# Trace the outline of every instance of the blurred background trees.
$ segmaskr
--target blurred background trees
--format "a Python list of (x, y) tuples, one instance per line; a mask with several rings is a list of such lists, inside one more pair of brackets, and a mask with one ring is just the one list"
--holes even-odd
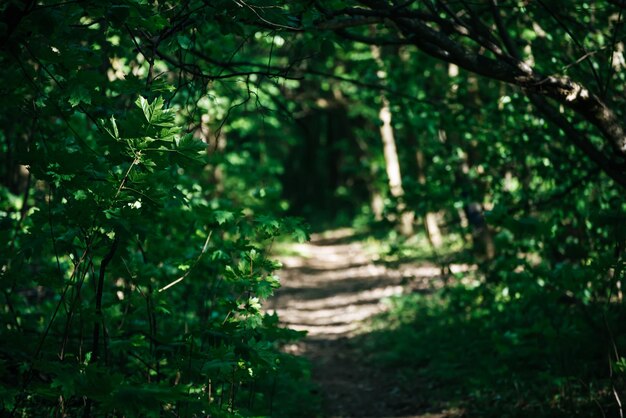
[(563, 372), (593, 384), (606, 411), (619, 411), (624, 387), (624, 276), (626, 158), (623, 1), (349, 1), (244, 2), (240, 0), (161, 2), (127, 0), (68, 2), (17, 0), (0, 5), (1, 68), (0, 163), (0, 285), (3, 294), (0, 363), (0, 399), (5, 410), (22, 416), (45, 407), (61, 415), (148, 414), (291, 414), (297, 397), (277, 408), (273, 400), (303, 373), (297, 360), (277, 352), (277, 343), (296, 337), (263, 312), (260, 304), (278, 284), (268, 252), (276, 236), (307, 237), (299, 217), (318, 230), (345, 223), (383, 232), (390, 259), (412, 258), (420, 237), (430, 244), (430, 257), (444, 269), (456, 260), (481, 266), (478, 279), (481, 300), (495, 310), (529, 314), (515, 326), (525, 331), (536, 322), (541, 332), (580, 333), (590, 342), (589, 366)]

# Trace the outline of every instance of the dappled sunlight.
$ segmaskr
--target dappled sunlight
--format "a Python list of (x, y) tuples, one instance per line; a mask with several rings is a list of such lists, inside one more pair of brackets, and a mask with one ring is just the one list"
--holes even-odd
[(479, 1), (141, 0), (4, 0), (0, 6), (0, 103), (0, 405), (0, 417), (134, 417), (297, 418), (352, 417), (625, 418), (626, 398), (626, 0)]
[[(330, 295), (309, 300), (301, 299), (287, 299), (285, 308), (278, 308), (278, 312), (288, 312), (290, 314), (313, 309), (324, 312), (334, 312), (335, 318), (343, 313), (342, 310), (358, 309), (362, 310), (366, 309), (368, 305), (373, 305), (378, 306), (383, 298), (401, 294), (403, 290), (403, 286), (394, 285), (356, 292), (352, 292), (336, 295)], [(322, 296), (327, 293), (321, 292)]]
[(360, 323), (385, 309), (384, 298), (402, 294), (405, 288), (402, 281), (409, 276), (413, 278), (428, 278), (437, 277), (441, 270), (434, 266), (406, 266), (402, 269), (391, 269), (383, 265), (374, 264), (371, 257), (359, 242), (346, 243), (342, 242), (337, 243), (332, 239), (344, 239), (349, 237), (352, 230), (345, 228), (314, 235), (310, 243), (294, 245), (295, 249), (302, 257), (286, 256), (281, 259), (285, 269), (281, 272), (282, 287), (268, 305), (268, 310), (275, 310), (283, 322), (292, 328), (305, 331), (312, 337), (335, 337), (346, 336), (360, 327)]
[[(399, 385), (395, 377), (375, 367), (359, 346), (355, 345), (356, 338), (368, 329), (372, 318), (388, 310), (392, 304), (386, 302), (391, 298), (415, 292), (429, 292), (445, 286), (441, 267), (435, 265), (406, 263), (393, 267), (374, 262), (375, 257), (369, 253), (361, 241), (353, 240), (354, 230), (344, 228), (313, 235), (311, 242), (295, 245), (289, 249), (298, 254), (279, 257), (284, 267), (280, 274), (282, 286), (266, 305), (267, 312), (277, 312), (282, 324), (298, 331), (307, 331), (307, 336), (304, 340), (284, 346), (283, 350), (291, 354), (304, 355), (313, 362), (313, 379), (322, 387), (326, 405), (334, 416), (362, 416), (365, 410), (369, 416), (386, 417), (452, 417), (462, 415), (460, 410), (434, 410), (433, 405), (419, 395), (419, 380), (410, 385)], [(470, 270), (465, 264), (447, 267), (452, 274)]]
[(383, 311), (386, 305), (382, 302), (383, 298), (402, 294), (403, 286), (388, 286), (354, 293), (344, 294), (311, 300), (289, 300), (284, 308), (278, 308), (277, 312), (280, 318), (292, 328), (308, 332), (311, 337), (325, 336), (338, 336), (347, 334), (358, 329), (361, 322)]

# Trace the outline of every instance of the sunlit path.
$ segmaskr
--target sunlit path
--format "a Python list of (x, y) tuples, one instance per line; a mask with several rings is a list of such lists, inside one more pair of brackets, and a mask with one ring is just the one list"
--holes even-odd
[[(337, 417), (626, 418), (626, 0), (411, 0), (279, 1), (258, 0), (2, 0), (0, 10), (0, 417), (318, 418)], [(321, 232), (304, 244), (310, 231)]]
[[(382, 265), (373, 264), (372, 258), (358, 241), (350, 242), (350, 229), (341, 229), (313, 236), (311, 243), (299, 244), (295, 249), (302, 255), (281, 257), (284, 267), (281, 276), (283, 286), (272, 301), (270, 308), (275, 309), (282, 321), (294, 329), (307, 331), (310, 339), (335, 339), (349, 336), (362, 326), (363, 321), (382, 311), (385, 307), (384, 298), (401, 294), (404, 289), (402, 285), (405, 274), (402, 270), (391, 270)], [(425, 266), (417, 269), (421, 279), (429, 279), (439, 275), (439, 269), (434, 266)]]
[(295, 249), (299, 255), (281, 257), (284, 267), (281, 271), (282, 287), (269, 303), (268, 310), (278, 312), (282, 323), (293, 329), (307, 331), (307, 338), (286, 348), (291, 352), (308, 357), (312, 362), (314, 379), (321, 389), (327, 416), (346, 417), (435, 417), (455, 416), (453, 411), (429, 413), (427, 400), (420, 398), (419, 388), (424, 382), (399, 385), (394, 377), (373, 366), (372, 362), (351, 339), (366, 330), (367, 320), (386, 309), (385, 299), (409, 291), (429, 291), (441, 285), (440, 269), (435, 265), (405, 266), (393, 269), (374, 263), (370, 254), (361, 242), (351, 239), (352, 230), (342, 229), (313, 236), (310, 243), (296, 245)]

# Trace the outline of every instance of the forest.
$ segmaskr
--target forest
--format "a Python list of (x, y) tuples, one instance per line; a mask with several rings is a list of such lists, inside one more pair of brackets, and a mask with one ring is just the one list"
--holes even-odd
[(626, 0), (3, 0), (0, 9), (0, 417), (623, 417), (626, 410), (626, 33)]

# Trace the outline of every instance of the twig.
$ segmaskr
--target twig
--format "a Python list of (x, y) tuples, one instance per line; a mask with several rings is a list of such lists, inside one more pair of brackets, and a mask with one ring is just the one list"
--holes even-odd
[(211, 230), (208, 235), (205, 241), (201, 252), (196, 259), (193, 265), (189, 268), (185, 274), (167, 285), (159, 289), (158, 292), (162, 292), (166, 290), (185, 279), (189, 275), (193, 269), (199, 262), (202, 257), (205, 253), (208, 247), (209, 242), (213, 231)]
[(267, 20), (262, 16), (255, 10), (256, 6), (251, 6), (246, 3), (242, 0), (233, 0), (233, 2), (241, 7), (245, 6), (250, 10), (262, 21), (267, 24), (271, 26), (290, 30), (295, 31), (302, 31), (302, 28), (293, 27), (280, 24), (272, 22)]
[(119, 238), (116, 236), (108, 252), (104, 257), (100, 265), (96, 294), (96, 304), (95, 308), (96, 314), (96, 319), (94, 323), (93, 337), (92, 360), (93, 362), (97, 361), (99, 353), (99, 341), (100, 321), (98, 320), (102, 313), (102, 302), (105, 272), (108, 265), (112, 259), (117, 249), (119, 242)]
[(137, 157), (136, 157), (131, 164), (125, 174), (121, 182), (113, 199), (113, 200), (117, 199), (118, 196), (129, 176), (130, 172), (134, 166), (135, 165), (139, 162), (139, 158)]
[[(577, 48), (578, 48), (585, 54), (588, 52), (584, 46), (584, 45), (580, 43), (571, 30), (565, 24), (560, 18), (557, 13), (550, 8), (543, 0), (537, 0), (540, 6), (548, 12), (555, 21), (559, 24), (572, 40)], [(602, 82), (598, 74), (590, 60), (587, 60), (591, 71), (595, 80), (598, 85), (598, 89), (601, 90), (602, 88)]]
[[(101, 318), (102, 314), (102, 302), (104, 282), (104, 278), (107, 266), (112, 259), (117, 249), (119, 238), (116, 236), (108, 252), (101, 261), (96, 293), (96, 303), (95, 310), (96, 316), (94, 323), (92, 341), (92, 362), (97, 362), (99, 354), (100, 326), (103, 325)], [(83, 418), (89, 418), (91, 415), (91, 410), (93, 402), (92, 398), (88, 398), (85, 407), (83, 414)], [(105, 331), (103, 326), (103, 333)]]

